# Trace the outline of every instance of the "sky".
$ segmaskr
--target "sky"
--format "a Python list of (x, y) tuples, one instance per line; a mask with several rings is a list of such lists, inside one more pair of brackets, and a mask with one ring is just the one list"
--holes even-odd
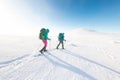
[(99, 31), (100, 32), (119, 33), (120, 33), (120, 0), (0, 0), (0, 34), (5, 34), (24, 35), (37, 35), (42, 27), (49, 28), (51, 33), (55, 34), (61, 32), (63, 32), (78, 28), (82, 28)]

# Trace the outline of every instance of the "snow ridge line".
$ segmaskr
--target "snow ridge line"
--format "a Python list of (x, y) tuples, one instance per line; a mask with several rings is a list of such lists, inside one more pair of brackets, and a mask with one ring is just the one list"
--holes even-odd
[(24, 55), (20, 57), (18, 57), (14, 59), (8, 61), (0, 62), (0, 65), (4, 64), (8, 64), (18, 60), (20, 60), (28, 56), (29, 56), (29, 54), (25, 54), (27, 55)]
[(9, 65), (10, 64), (15, 63), (13, 64), (17, 64), (22, 63), (20, 62), (31, 55), (29, 54), (28, 54), (21, 56), (7, 61), (1, 62), (0, 63), (0, 68), (3, 68)]

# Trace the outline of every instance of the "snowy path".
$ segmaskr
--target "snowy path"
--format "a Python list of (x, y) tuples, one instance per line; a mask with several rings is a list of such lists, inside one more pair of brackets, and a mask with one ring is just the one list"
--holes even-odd
[[(114, 60), (118, 66), (119, 67), (114, 67), (114, 66), (109, 64), (108, 62), (112, 60), (110, 59), (115, 59), (108, 56), (111, 55), (112, 57), (112, 54), (108, 54), (109, 52), (109, 50), (107, 50), (108, 52), (105, 52), (105, 51), (104, 48), (91, 48), (89, 46), (88, 50), (87, 47), (83, 48), (84, 47), (75, 47), (72, 45), (65, 50), (53, 50), (48, 53), (46, 53), (43, 55), (36, 57), (35, 57), (32, 55), (26, 56), (25, 58), (21, 58), (21, 60), (16, 60), (7, 65), (7, 66), (0, 68), (0, 80), (114, 80), (120, 80), (120, 68), (119, 61), (115, 61), (117, 60), (117, 58)], [(101, 53), (102, 54), (97, 54), (98, 55), (97, 58), (95, 56), (97, 52), (97, 51)], [(103, 58), (103, 60), (104, 62), (100, 61), (99, 58)], [(93, 50), (95, 52), (93, 56), (92, 54)], [(106, 54), (107, 55), (107, 59), (104, 58), (106, 58)], [(86, 51), (84, 50), (85, 48), (86, 50)], [(81, 48), (81, 53), (80, 51)], [(105, 55), (104, 52), (106, 53)], [(105, 62), (104, 59), (106, 60)], [(94, 50), (96, 49), (96, 51)], [(88, 53), (89, 51), (89, 55)], [(2, 65), (1, 63), (0, 65)]]

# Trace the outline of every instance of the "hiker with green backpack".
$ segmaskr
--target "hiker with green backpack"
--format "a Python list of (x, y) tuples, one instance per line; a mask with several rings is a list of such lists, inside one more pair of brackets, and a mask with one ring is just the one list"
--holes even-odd
[(60, 44), (62, 44), (62, 49), (64, 49), (64, 42), (62, 41), (66, 41), (64, 38), (64, 33), (59, 33), (58, 38), (59, 43), (56, 48), (57, 50)]
[(50, 40), (50, 38), (48, 38), (49, 29), (42, 28), (40, 31), (39, 37), (40, 41), (41, 39), (44, 45), (43, 48), (38, 52), (42, 52), (41, 53), (48, 51), (46, 50), (47, 46), (47, 40)]

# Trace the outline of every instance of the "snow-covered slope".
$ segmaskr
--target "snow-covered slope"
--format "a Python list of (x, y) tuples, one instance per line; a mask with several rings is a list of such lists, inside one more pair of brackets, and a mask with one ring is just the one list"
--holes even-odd
[(78, 44), (82, 45), (97, 46), (104, 46), (107, 45), (105, 46), (111, 45), (109, 46), (114, 45), (118, 45), (120, 40), (120, 34), (114, 34), (102, 33), (91, 30), (90, 30), (79, 28), (80, 29), (76, 29), (71, 31), (67, 33), (66, 32), (66, 37), (68, 40), (68, 41)]
[[(0, 61), (0, 80), (120, 80), (120, 35), (98, 33), (94, 31), (87, 30), (81, 29), (76, 29), (78, 30), (74, 30), (69, 33), (65, 33), (66, 42), (65, 43), (65, 50), (60, 49), (56, 50), (55, 48), (58, 42), (56, 40), (58, 39), (52, 39), (49, 43), (48, 50), (50, 50), (43, 55), (38, 56), (39, 52), (38, 51), (39, 47), (41, 48), (42, 46), (41, 41), (37, 40), (33, 38), (25, 39), (22, 41), (16, 44), (22, 44), (22, 43), (26, 44), (27, 40), (29, 44), (28, 46), (24, 45), (22, 49), (24, 52), (27, 48), (29, 51), (25, 53), (20, 52), (21, 55), (15, 56), (14, 57), (9, 55), (9, 57), (12, 57), (12, 59), (5, 59)], [(11, 44), (11, 46), (15, 46), (16, 51), (18, 50), (18, 53), (20, 50), (16, 47), (21, 47), (14, 44)], [(2, 51), (2, 54), (0, 51), (0, 55), (4, 55), (5, 51)], [(13, 51), (10, 51), (5, 54), (12, 54)], [(7, 47), (5, 50), (10, 48)], [(16, 40), (20, 41), (19, 39)]]

